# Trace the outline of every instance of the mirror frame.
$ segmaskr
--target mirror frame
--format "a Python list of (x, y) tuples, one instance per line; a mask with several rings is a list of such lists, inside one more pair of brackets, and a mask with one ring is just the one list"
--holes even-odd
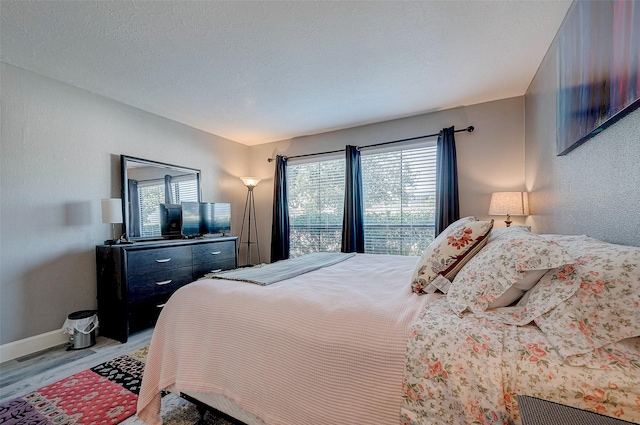
[(131, 237), (128, 235), (129, 221), (129, 201), (128, 178), (127, 166), (132, 163), (161, 168), (179, 172), (192, 173), (196, 175), (197, 185), (197, 192), (198, 202), (201, 202), (201, 195), (202, 191), (201, 184), (201, 170), (197, 169), (149, 160), (125, 155), (121, 155), (121, 182), (122, 186), (121, 191), (122, 195), (123, 221), (123, 227), (122, 231), (127, 241), (139, 241), (164, 240), (169, 238), (165, 236), (149, 237)]

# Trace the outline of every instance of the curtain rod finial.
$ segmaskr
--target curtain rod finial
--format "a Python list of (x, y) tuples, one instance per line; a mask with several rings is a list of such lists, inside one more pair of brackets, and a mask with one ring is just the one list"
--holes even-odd
[(465, 129), (469, 132), (473, 132), (475, 130), (474, 126), (470, 126)]
[(275, 160), (272, 158), (268, 158), (267, 160), (268, 162), (272, 162)]

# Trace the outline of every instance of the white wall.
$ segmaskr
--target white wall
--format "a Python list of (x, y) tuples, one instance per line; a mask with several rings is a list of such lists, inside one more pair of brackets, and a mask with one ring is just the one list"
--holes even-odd
[(529, 222), (538, 233), (585, 234), (610, 242), (640, 246), (640, 109), (634, 112), (564, 156), (556, 156), (556, 72), (557, 67), (555, 50), (551, 47), (526, 94), (526, 185), (530, 193), (530, 203), (533, 213)]
[[(460, 210), (461, 216), (475, 215), (486, 219), (491, 193), (495, 191), (524, 190), (524, 97), (517, 97), (487, 103), (441, 111), (353, 128), (275, 142), (251, 147), (251, 161), (248, 173), (264, 179), (254, 191), (257, 212), (262, 261), (269, 260), (272, 210), (274, 163), (267, 162), (267, 158), (280, 154), (289, 156), (340, 149), (347, 145), (367, 145), (439, 132), (444, 127), (454, 126), (458, 129), (475, 126), (474, 133), (456, 133), (459, 178)], [(496, 219), (496, 227), (504, 227), (503, 217), (491, 217)], [(515, 223), (523, 223), (523, 218), (513, 217)], [(241, 256), (241, 263), (246, 258)]]
[(0, 249), (0, 345), (61, 328), (66, 316), (73, 311), (96, 308), (95, 246), (110, 238), (110, 226), (101, 223), (100, 198), (121, 196), (119, 155), (124, 154), (202, 170), (202, 195), (204, 201), (232, 202), (234, 232), (239, 231), (245, 191), (238, 177), (247, 173), (248, 147), (139, 110), (3, 63), (1, 71)]

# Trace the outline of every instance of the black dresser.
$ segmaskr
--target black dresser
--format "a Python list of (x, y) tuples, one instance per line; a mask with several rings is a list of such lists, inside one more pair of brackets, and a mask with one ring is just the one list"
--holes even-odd
[(211, 272), (237, 268), (237, 237), (224, 237), (189, 240), (140, 242), (134, 244), (112, 245), (100, 245), (96, 247), (97, 265), (97, 288), (99, 327), (100, 335), (123, 342), (127, 341), (129, 333), (149, 327), (154, 325), (162, 308), (172, 294), (179, 288), (194, 281)]

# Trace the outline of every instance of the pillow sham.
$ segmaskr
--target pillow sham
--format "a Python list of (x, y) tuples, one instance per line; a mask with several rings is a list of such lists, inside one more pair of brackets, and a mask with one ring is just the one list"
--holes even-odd
[(531, 232), (531, 226), (509, 226), (511, 227), (494, 228), (489, 235), (487, 244), (488, 243), (494, 240), (505, 233), (509, 232), (518, 231), (522, 231)]
[[(596, 240), (585, 236), (577, 237), (558, 237), (554, 235), (553, 239), (576, 259), (575, 267), (579, 273), (580, 283), (576, 293), (552, 309), (534, 320), (562, 357), (570, 363), (570, 356), (577, 356), (625, 339), (640, 336), (640, 247), (622, 246)], [(533, 303), (538, 295), (537, 287), (532, 290), (526, 305), (527, 307)]]
[[(538, 317), (556, 307), (575, 293), (579, 287), (580, 283), (579, 275), (576, 269), (573, 265), (568, 265), (549, 270), (535, 285), (532, 289), (526, 292), (516, 306), (506, 307), (501, 307), (473, 313), (474, 316), (483, 317), (490, 321), (519, 326), (526, 325), (532, 322)], [(530, 301), (531, 295), (535, 295)]]
[(455, 276), (462, 266), (480, 250), (486, 243), (486, 238), (493, 226), (493, 221), (479, 221), (474, 217), (465, 217), (449, 225), (428, 247), (416, 264), (411, 279), (411, 287), (413, 292), (420, 294), (435, 292), (437, 288), (430, 283), (440, 275), (450, 280)]
[(574, 259), (557, 244), (524, 230), (514, 230), (502, 233), (493, 239), (473, 258), (465, 265), (452, 282), (448, 295), (451, 308), (457, 313), (461, 313), (467, 309), (474, 312), (484, 311), (491, 308), (506, 307), (519, 299), (529, 290), (550, 270), (573, 263)]

